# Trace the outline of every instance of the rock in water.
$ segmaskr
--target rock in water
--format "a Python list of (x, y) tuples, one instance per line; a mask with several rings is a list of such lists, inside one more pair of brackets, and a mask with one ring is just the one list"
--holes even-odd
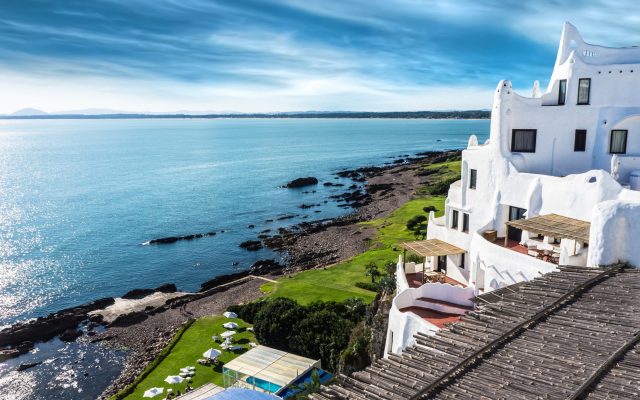
[(314, 177), (304, 177), (302, 178), (298, 178), (291, 181), (286, 184), (287, 189), (288, 188), (296, 188), (308, 186), (313, 185), (317, 185), (318, 183), (318, 179)]
[(62, 341), (69, 342), (73, 341), (77, 338), (82, 335), (82, 332), (78, 329), (67, 329), (59, 336)]
[(240, 247), (250, 251), (256, 251), (262, 248), (263, 247), (261, 242), (256, 240), (248, 240), (244, 242), (243, 242), (239, 245)]

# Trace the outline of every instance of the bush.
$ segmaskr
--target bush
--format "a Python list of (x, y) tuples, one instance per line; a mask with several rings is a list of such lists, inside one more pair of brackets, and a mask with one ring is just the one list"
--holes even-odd
[(420, 228), (421, 227), (423, 222), (427, 221), (427, 217), (423, 215), (416, 215), (409, 220), (406, 225), (407, 229), (412, 231)]
[(395, 291), (396, 287), (396, 280), (394, 275), (385, 275), (378, 283), (378, 290), (381, 292), (393, 293)]
[(353, 372), (362, 370), (372, 363), (369, 353), (371, 340), (371, 331), (364, 323), (360, 323), (353, 329), (347, 346), (340, 356), (340, 365), (339, 369), (342, 374), (351, 375)]
[(431, 205), (431, 206), (424, 207), (423, 210), (427, 214), (431, 212), (431, 211), (436, 212), (437, 210), (435, 206)]
[(251, 324), (255, 323), (254, 322), (255, 316), (261, 309), (266, 303), (265, 301), (256, 301), (258, 302), (253, 302), (242, 305), (234, 305), (228, 308), (228, 310), (236, 313), (239, 318)]
[(276, 299), (266, 302), (255, 315), (254, 320), (254, 330), (257, 340), (264, 345), (277, 348), (285, 351), (288, 350), (289, 340), (291, 333), (291, 328), (301, 321), (304, 317), (306, 311), (298, 303), (290, 299), (284, 298), (276, 298)]
[(396, 271), (397, 266), (395, 262), (393, 261), (389, 261), (385, 264), (384, 268), (387, 275), (394, 275)]
[(459, 180), (459, 176), (451, 177), (451, 178), (438, 181), (431, 184), (426, 188), (426, 193), (432, 195), (444, 195), (448, 194), (448, 192), (450, 185)]
[(341, 351), (347, 346), (352, 328), (353, 330), (354, 323), (338, 315), (334, 312), (329, 310), (321, 310), (309, 314), (303, 319), (295, 325), (292, 331), (290, 341), (290, 347), (293, 352), (315, 359), (321, 359), (323, 367), (335, 372)]
[(359, 288), (375, 292), (379, 291), (378, 290), (378, 284), (370, 282), (356, 282), (354, 285)]

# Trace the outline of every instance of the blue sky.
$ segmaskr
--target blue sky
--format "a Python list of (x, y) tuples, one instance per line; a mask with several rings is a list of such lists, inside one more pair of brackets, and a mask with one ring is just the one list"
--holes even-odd
[(50, 111), (101, 108), (129, 111), (233, 111), (256, 112), (306, 110), (410, 110), (490, 108), (493, 88), (504, 77), (528, 93), (535, 78), (545, 87), (552, 68), (563, 21), (568, 20), (575, 24), (588, 42), (613, 46), (640, 44), (640, 12), (635, 1), (617, 1), (614, 7), (607, 1), (574, 1), (388, 0), (384, 1), (278, 0), (124, 0), (60, 1), (2, 0), (0, 18), (0, 113), (9, 113), (26, 106)]

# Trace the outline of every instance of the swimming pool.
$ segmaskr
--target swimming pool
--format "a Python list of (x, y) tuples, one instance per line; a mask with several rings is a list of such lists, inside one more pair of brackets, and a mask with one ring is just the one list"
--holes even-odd
[[(292, 397), (303, 389), (304, 385), (311, 383), (314, 370), (313, 369), (296, 379), (293, 383), (289, 385), (281, 392), (278, 395), (284, 399), (287, 399)], [(325, 384), (333, 378), (332, 374), (319, 368), (314, 371), (317, 371), (319, 380), (321, 384)]]
[(275, 393), (280, 390), (282, 386), (272, 383), (268, 381), (253, 377), (247, 377), (246, 382), (259, 388), (271, 393)]

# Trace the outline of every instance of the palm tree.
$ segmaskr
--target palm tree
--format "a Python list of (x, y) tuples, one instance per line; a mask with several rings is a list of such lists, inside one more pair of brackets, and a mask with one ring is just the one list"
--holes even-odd
[(365, 275), (370, 276), (372, 280), (372, 283), (375, 283), (375, 279), (381, 275), (375, 263), (371, 262), (372, 263), (367, 264), (365, 268)]

